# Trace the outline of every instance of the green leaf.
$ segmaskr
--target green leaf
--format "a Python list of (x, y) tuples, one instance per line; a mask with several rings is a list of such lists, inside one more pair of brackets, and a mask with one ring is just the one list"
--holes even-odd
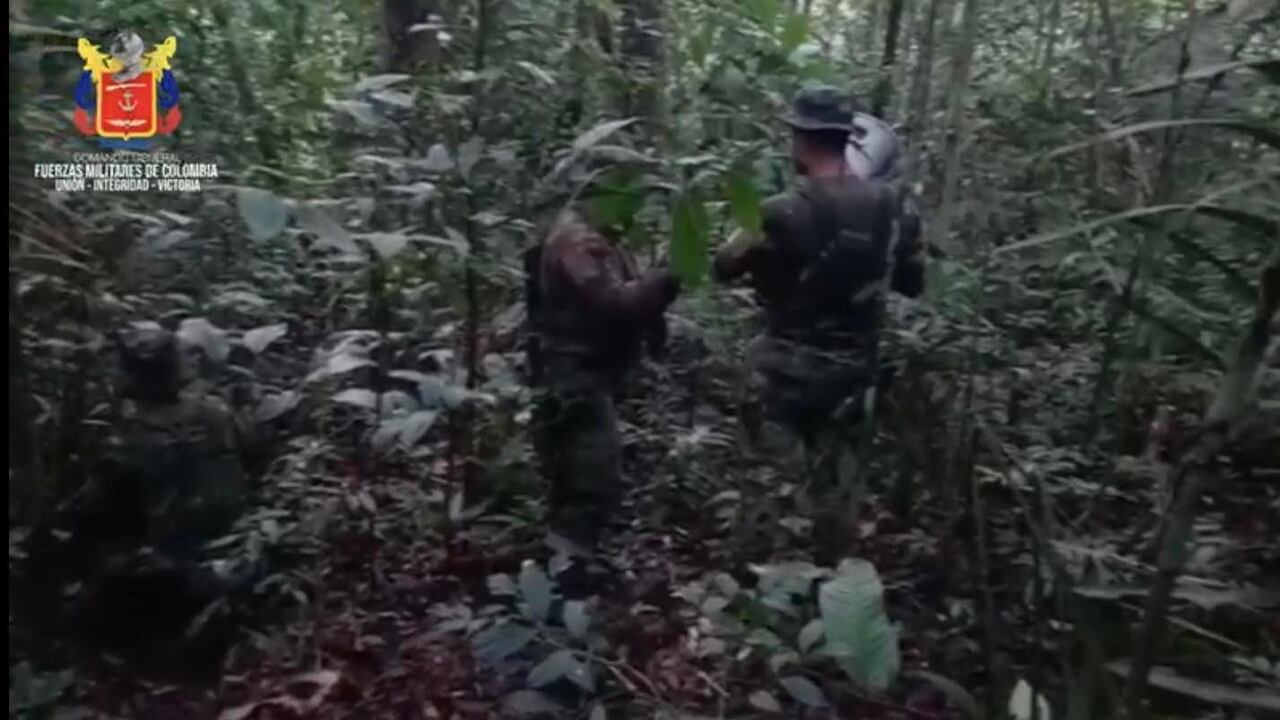
[(528, 61), (519, 61), (515, 64), (530, 73), (533, 77), (549, 87), (554, 87), (556, 83), (555, 79), (551, 74), (541, 67)]
[(802, 652), (807, 653), (823, 639), (824, 631), (824, 627), (821, 619), (814, 619), (805, 625), (800, 631), (797, 642), (799, 648)]
[(591, 692), (594, 688), (594, 680), (588, 668), (569, 650), (559, 650), (548, 657), (530, 671), (527, 680), (529, 686), (537, 688), (544, 687), (562, 678), (569, 680), (584, 690)]
[(225, 331), (213, 325), (205, 318), (187, 318), (182, 321), (176, 333), (178, 340), (187, 345), (200, 348), (209, 359), (220, 363), (227, 358), (230, 352), (230, 345)]
[(687, 190), (677, 201), (674, 213), (670, 256), (675, 271), (686, 287), (698, 287), (703, 280), (709, 266), (708, 249), (709, 224), (705, 204), (693, 193)]
[(623, 119), (603, 122), (584, 133), (574, 140), (572, 147), (573, 153), (579, 153), (595, 145), (607, 137), (621, 129), (637, 122), (638, 118)]
[(346, 114), (366, 125), (379, 127), (387, 124), (377, 113), (369, 103), (363, 101), (343, 100), (329, 100), (325, 102), (329, 108)]
[(354, 236), (358, 239), (368, 243), (383, 260), (390, 260), (402, 252), (412, 238), (402, 232), (382, 232), (378, 233), (367, 233)]
[(780, 683), (795, 700), (809, 707), (825, 707), (827, 702), (821, 689), (811, 681), (801, 676), (789, 676), (778, 679)]
[(283, 232), (288, 220), (288, 209), (284, 202), (271, 192), (255, 188), (240, 188), (237, 193), (237, 207), (249, 230), (250, 237), (257, 241), (271, 240)]
[(761, 197), (752, 179), (750, 166), (744, 163), (737, 163), (729, 172), (726, 179), (726, 194), (736, 223), (744, 230), (751, 233), (759, 233), (761, 229)]
[(459, 146), (457, 152), (457, 156), (458, 168), (464, 179), (469, 179), (472, 170), (480, 158), (484, 148), (484, 139), (478, 135), (471, 138)]
[(808, 21), (803, 13), (788, 13), (780, 36), (781, 50), (784, 55), (789, 55), (807, 39), (808, 33)]
[(520, 651), (536, 637), (536, 632), (531, 628), (508, 622), (504, 622), (485, 629), (472, 637), (472, 646), (476, 659), (489, 666), (495, 666), (510, 656)]
[(412, 76), (405, 74), (381, 74), (362, 79), (355, 85), (354, 90), (357, 93), (373, 92), (386, 89), (392, 85), (409, 80)]
[(351, 388), (335, 394), (332, 398), (334, 402), (358, 407), (369, 410), (374, 410), (377, 405), (377, 395), (370, 390), (362, 388)]
[(420, 166), (424, 171), (432, 173), (443, 173), (453, 168), (454, 164), (447, 149), (443, 144), (438, 143), (431, 146), (425, 159), (420, 162)]
[(587, 615), (585, 602), (578, 600), (565, 602), (564, 611), (564, 622), (566, 627), (575, 638), (582, 640), (586, 638), (591, 618)]
[[(920, 670), (909, 673), (910, 677), (917, 678), (930, 684), (939, 690), (957, 707), (969, 717), (975, 720), (981, 720), (982, 714), (978, 703), (971, 693), (957, 683), (947, 678), (932, 672)], [(1046, 714), (1042, 720), (1050, 720)]]
[(519, 585), (522, 599), (528, 606), (529, 611), (534, 620), (545, 621), (548, 617), (553, 598), (552, 584), (540, 566), (530, 560), (525, 560), (522, 566), (519, 578)]
[(755, 628), (748, 636), (745, 640), (745, 644), (771, 648), (778, 648), (782, 646), (782, 641), (776, 634), (769, 630), (764, 628)]
[(772, 31), (776, 23), (777, 17), (781, 9), (780, 0), (743, 0), (743, 8), (751, 19), (768, 31)]
[(819, 604), (828, 646), (850, 678), (866, 687), (877, 690), (886, 690), (899, 672), (900, 662), (897, 632), (889, 623), (883, 605), (883, 587), (874, 566), (863, 560), (847, 560), (842, 562), (836, 577), (822, 585), (819, 594)]
[(399, 430), (399, 438), (402, 445), (407, 448), (413, 448), (431, 428), (438, 416), (438, 412), (433, 410), (421, 410), (412, 413), (404, 421)]
[(765, 690), (761, 689), (753, 692), (749, 695), (748, 700), (752, 707), (767, 713), (782, 713), (783, 710), (779, 702), (773, 694)]
[(287, 391), (283, 393), (267, 395), (263, 397), (254, 412), (254, 418), (257, 422), (264, 423), (269, 422), (283, 415), (297, 406), (301, 400), (301, 395), (293, 391)]
[(314, 204), (300, 201), (295, 208), (294, 214), (300, 226), (307, 231), (315, 234), (320, 243), (348, 254), (358, 254), (359, 250), (350, 233), (329, 216), (324, 210)]
[(287, 331), (287, 324), (281, 323), (256, 328), (245, 332), (241, 341), (244, 346), (256, 355), (261, 353), (272, 343), (286, 335)]
[(524, 689), (510, 694), (503, 700), (503, 709), (508, 713), (516, 716), (557, 715), (565, 709), (545, 694), (535, 690)]

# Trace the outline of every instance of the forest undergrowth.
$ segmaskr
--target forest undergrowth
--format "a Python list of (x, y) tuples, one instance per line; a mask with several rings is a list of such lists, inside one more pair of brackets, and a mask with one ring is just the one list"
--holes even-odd
[[(1266, 719), (1280, 712), (1280, 205), (1280, 70), (1275, 3), (1144, 0), (759, 0), (741, 1), (342, 0), (324, 13), (302, 1), (10, 3), (9, 273), (10, 718), (288, 718), (797, 718), (1086, 720), (1125, 717)], [(904, 190), (921, 203), (931, 250), (925, 296), (891, 301), (886, 318), (876, 426), (859, 492), (857, 543), (832, 565), (815, 565), (799, 478), (781, 476), (740, 448), (738, 391), (747, 344), (759, 329), (752, 295), (708, 281), (709, 255), (732, 231), (760, 229), (760, 201), (791, 180), (778, 112), (797, 88), (814, 80), (851, 87), (873, 112), (898, 124), (906, 143)], [(546, 488), (531, 453), (521, 254), (544, 232), (546, 219), (594, 180), (613, 192), (592, 209), (620, 225), (642, 265), (669, 263), (684, 279), (664, 356), (644, 359), (621, 407), (627, 499), (597, 561), (571, 567), (567, 548), (545, 535)], [(96, 604), (94, 538), (72, 521), (122, 428), (118, 330), (144, 320), (174, 331), (180, 343), (186, 393), (219, 400), (234, 417), (248, 490), (233, 530), (208, 544), (219, 572), (238, 581), (209, 604), (157, 583)], [(123, 22), (153, 41), (175, 34), (184, 122), (165, 150), (220, 170), (198, 194), (53, 193), (32, 163), (67, 162), (90, 146), (69, 120), (78, 37), (105, 38)]]

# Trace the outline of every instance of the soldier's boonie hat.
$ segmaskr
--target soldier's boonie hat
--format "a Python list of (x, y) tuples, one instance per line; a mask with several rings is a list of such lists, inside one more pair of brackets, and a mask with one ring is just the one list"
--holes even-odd
[(810, 85), (802, 89), (793, 97), (789, 110), (782, 120), (795, 129), (806, 131), (835, 130), (853, 132), (853, 99), (848, 95), (829, 85)]

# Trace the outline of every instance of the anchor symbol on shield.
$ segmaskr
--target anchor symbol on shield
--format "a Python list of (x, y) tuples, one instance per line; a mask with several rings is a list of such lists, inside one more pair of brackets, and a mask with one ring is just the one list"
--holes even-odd
[(133, 97), (132, 93), (129, 91), (123, 92), (123, 97), (118, 104), (121, 109), (126, 112), (131, 112), (137, 108), (137, 104)]

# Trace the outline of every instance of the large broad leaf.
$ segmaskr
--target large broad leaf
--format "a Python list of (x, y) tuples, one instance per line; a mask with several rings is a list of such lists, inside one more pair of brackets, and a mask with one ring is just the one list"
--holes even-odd
[(308, 383), (345, 374), (357, 369), (370, 366), (374, 364), (369, 358), (360, 356), (349, 352), (339, 352), (327, 358), (322, 366), (310, 374), (306, 379)]
[(814, 619), (805, 625), (801, 630), (798, 636), (797, 644), (801, 652), (807, 653), (822, 640), (825, 630), (821, 619)]
[(230, 344), (225, 331), (213, 325), (205, 318), (189, 318), (182, 321), (176, 334), (178, 339), (186, 345), (199, 348), (205, 353), (207, 357), (216, 362), (222, 362), (227, 358), (230, 352)]
[(369, 233), (358, 235), (358, 239), (365, 241), (385, 260), (390, 260), (400, 253), (407, 245), (412, 238), (402, 232), (387, 233)]
[(1184, 83), (1188, 82), (1212, 79), (1220, 75), (1240, 69), (1247, 68), (1261, 73), (1273, 84), (1280, 84), (1280, 59), (1271, 58), (1268, 59), (1222, 63), (1197, 69), (1186, 73), (1177, 78), (1166, 79), (1138, 87), (1124, 92), (1128, 96), (1142, 96), (1173, 89)]
[(674, 269), (686, 287), (697, 287), (704, 280), (709, 263), (708, 248), (709, 223), (705, 205), (693, 192), (686, 192), (677, 200), (674, 212), (670, 257)]
[(819, 604), (829, 650), (837, 659), (850, 678), (866, 687), (878, 690), (886, 690), (899, 672), (900, 660), (897, 631), (889, 624), (883, 605), (883, 586), (873, 565), (863, 560), (846, 560), (841, 565), (836, 577), (822, 585), (819, 594)]
[(457, 161), (459, 170), (464, 179), (469, 179), (472, 170), (480, 158), (484, 148), (484, 139), (478, 135), (471, 138), (459, 146), (457, 150)]
[(287, 324), (281, 323), (256, 328), (245, 332), (242, 339), (242, 344), (254, 354), (260, 354), (273, 342), (283, 337), (287, 332)]
[(301, 395), (293, 391), (287, 391), (282, 393), (264, 396), (254, 412), (254, 417), (257, 422), (269, 422), (283, 415), (296, 407), (301, 402)]
[(442, 144), (437, 143), (429, 148), (427, 156), (417, 164), (425, 171), (433, 173), (441, 173), (446, 172), (455, 166), (446, 147)]
[(565, 602), (563, 615), (565, 626), (575, 638), (582, 640), (586, 638), (590, 623), (590, 618), (587, 613), (585, 602), (578, 600)]
[(489, 666), (497, 665), (510, 656), (520, 651), (536, 637), (536, 632), (531, 628), (508, 622), (504, 622), (488, 628), (476, 634), (471, 640), (476, 659)]
[(351, 100), (327, 100), (326, 105), (331, 109), (348, 115), (364, 125), (376, 127), (387, 125), (386, 121), (380, 116), (368, 102)]
[(597, 144), (601, 141), (619, 130), (635, 123), (639, 118), (632, 118), (623, 119), (603, 122), (584, 133), (574, 140), (572, 147), (573, 153), (579, 153)]
[(262, 241), (273, 239), (283, 231), (287, 223), (289, 214), (288, 209), (284, 201), (269, 191), (253, 188), (240, 188), (237, 192), (237, 206), (241, 216), (248, 227), (250, 237), (255, 240)]
[(522, 598), (527, 605), (532, 618), (542, 621), (547, 619), (553, 599), (552, 585), (546, 574), (539, 565), (527, 559), (523, 564), (519, 578), (519, 584)]
[(349, 254), (357, 254), (359, 250), (350, 233), (329, 216), (327, 212), (312, 203), (299, 202), (294, 211), (295, 217), (302, 228), (316, 235), (318, 241), (322, 244)]
[(781, 45), (781, 50), (784, 55), (789, 55), (804, 42), (808, 34), (808, 20), (804, 14), (791, 12), (787, 17), (783, 25), (779, 40)]
[(726, 178), (726, 191), (735, 221), (743, 230), (757, 234), (761, 229), (761, 197), (752, 179), (750, 166), (740, 162), (730, 170)]
[(384, 90), (392, 85), (409, 80), (411, 76), (406, 74), (383, 74), (364, 78), (355, 85), (354, 90), (358, 93), (379, 91)]
[(1043, 696), (1038, 694), (1025, 679), (1020, 679), (1012, 693), (1008, 705), (1009, 714), (1016, 720), (1032, 720), (1033, 717), (1037, 717), (1041, 720), (1052, 720), (1051, 709), (1048, 702)]
[(537, 688), (544, 687), (562, 678), (570, 681), (587, 691), (592, 691), (594, 687), (594, 680), (587, 666), (579, 660), (571, 650), (560, 650), (554, 653), (532, 669), (527, 680), (528, 685)]
[(1208, 126), (1229, 128), (1245, 133), (1274, 148), (1280, 149), (1280, 132), (1264, 126), (1239, 120), (1221, 119), (1183, 119), (1181, 120), (1162, 120), (1139, 123), (1111, 130), (1095, 138), (1054, 150), (1038, 159), (1047, 161), (1105, 142), (1113, 142), (1137, 134), (1167, 129)]
[(743, 0), (743, 8), (748, 16), (767, 31), (772, 31), (776, 23), (781, 7), (780, 0)]
[(333, 396), (333, 401), (339, 403), (370, 410), (374, 410), (377, 406), (377, 396), (373, 391), (363, 388), (349, 388), (338, 393)]
[(400, 443), (407, 448), (412, 448), (421, 440), (434, 424), (438, 416), (438, 412), (434, 410), (419, 410), (405, 418), (399, 432)]
[(795, 700), (809, 707), (825, 707), (827, 703), (825, 696), (818, 686), (803, 676), (789, 676), (778, 679), (780, 683)]
[(753, 692), (749, 695), (748, 700), (752, 707), (767, 713), (782, 713), (782, 709), (781, 705), (774, 695), (768, 691), (761, 689)]
[(558, 650), (529, 671), (529, 688), (542, 688), (563, 678), (589, 692), (595, 690), (595, 681), (591, 676), (591, 671), (569, 650)]
[(538, 691), (525, 689), (512, 693), (503, 700), (503, 709), (508, 716), (555, 716), (564, 711), (563, 707), (546, 695)]

